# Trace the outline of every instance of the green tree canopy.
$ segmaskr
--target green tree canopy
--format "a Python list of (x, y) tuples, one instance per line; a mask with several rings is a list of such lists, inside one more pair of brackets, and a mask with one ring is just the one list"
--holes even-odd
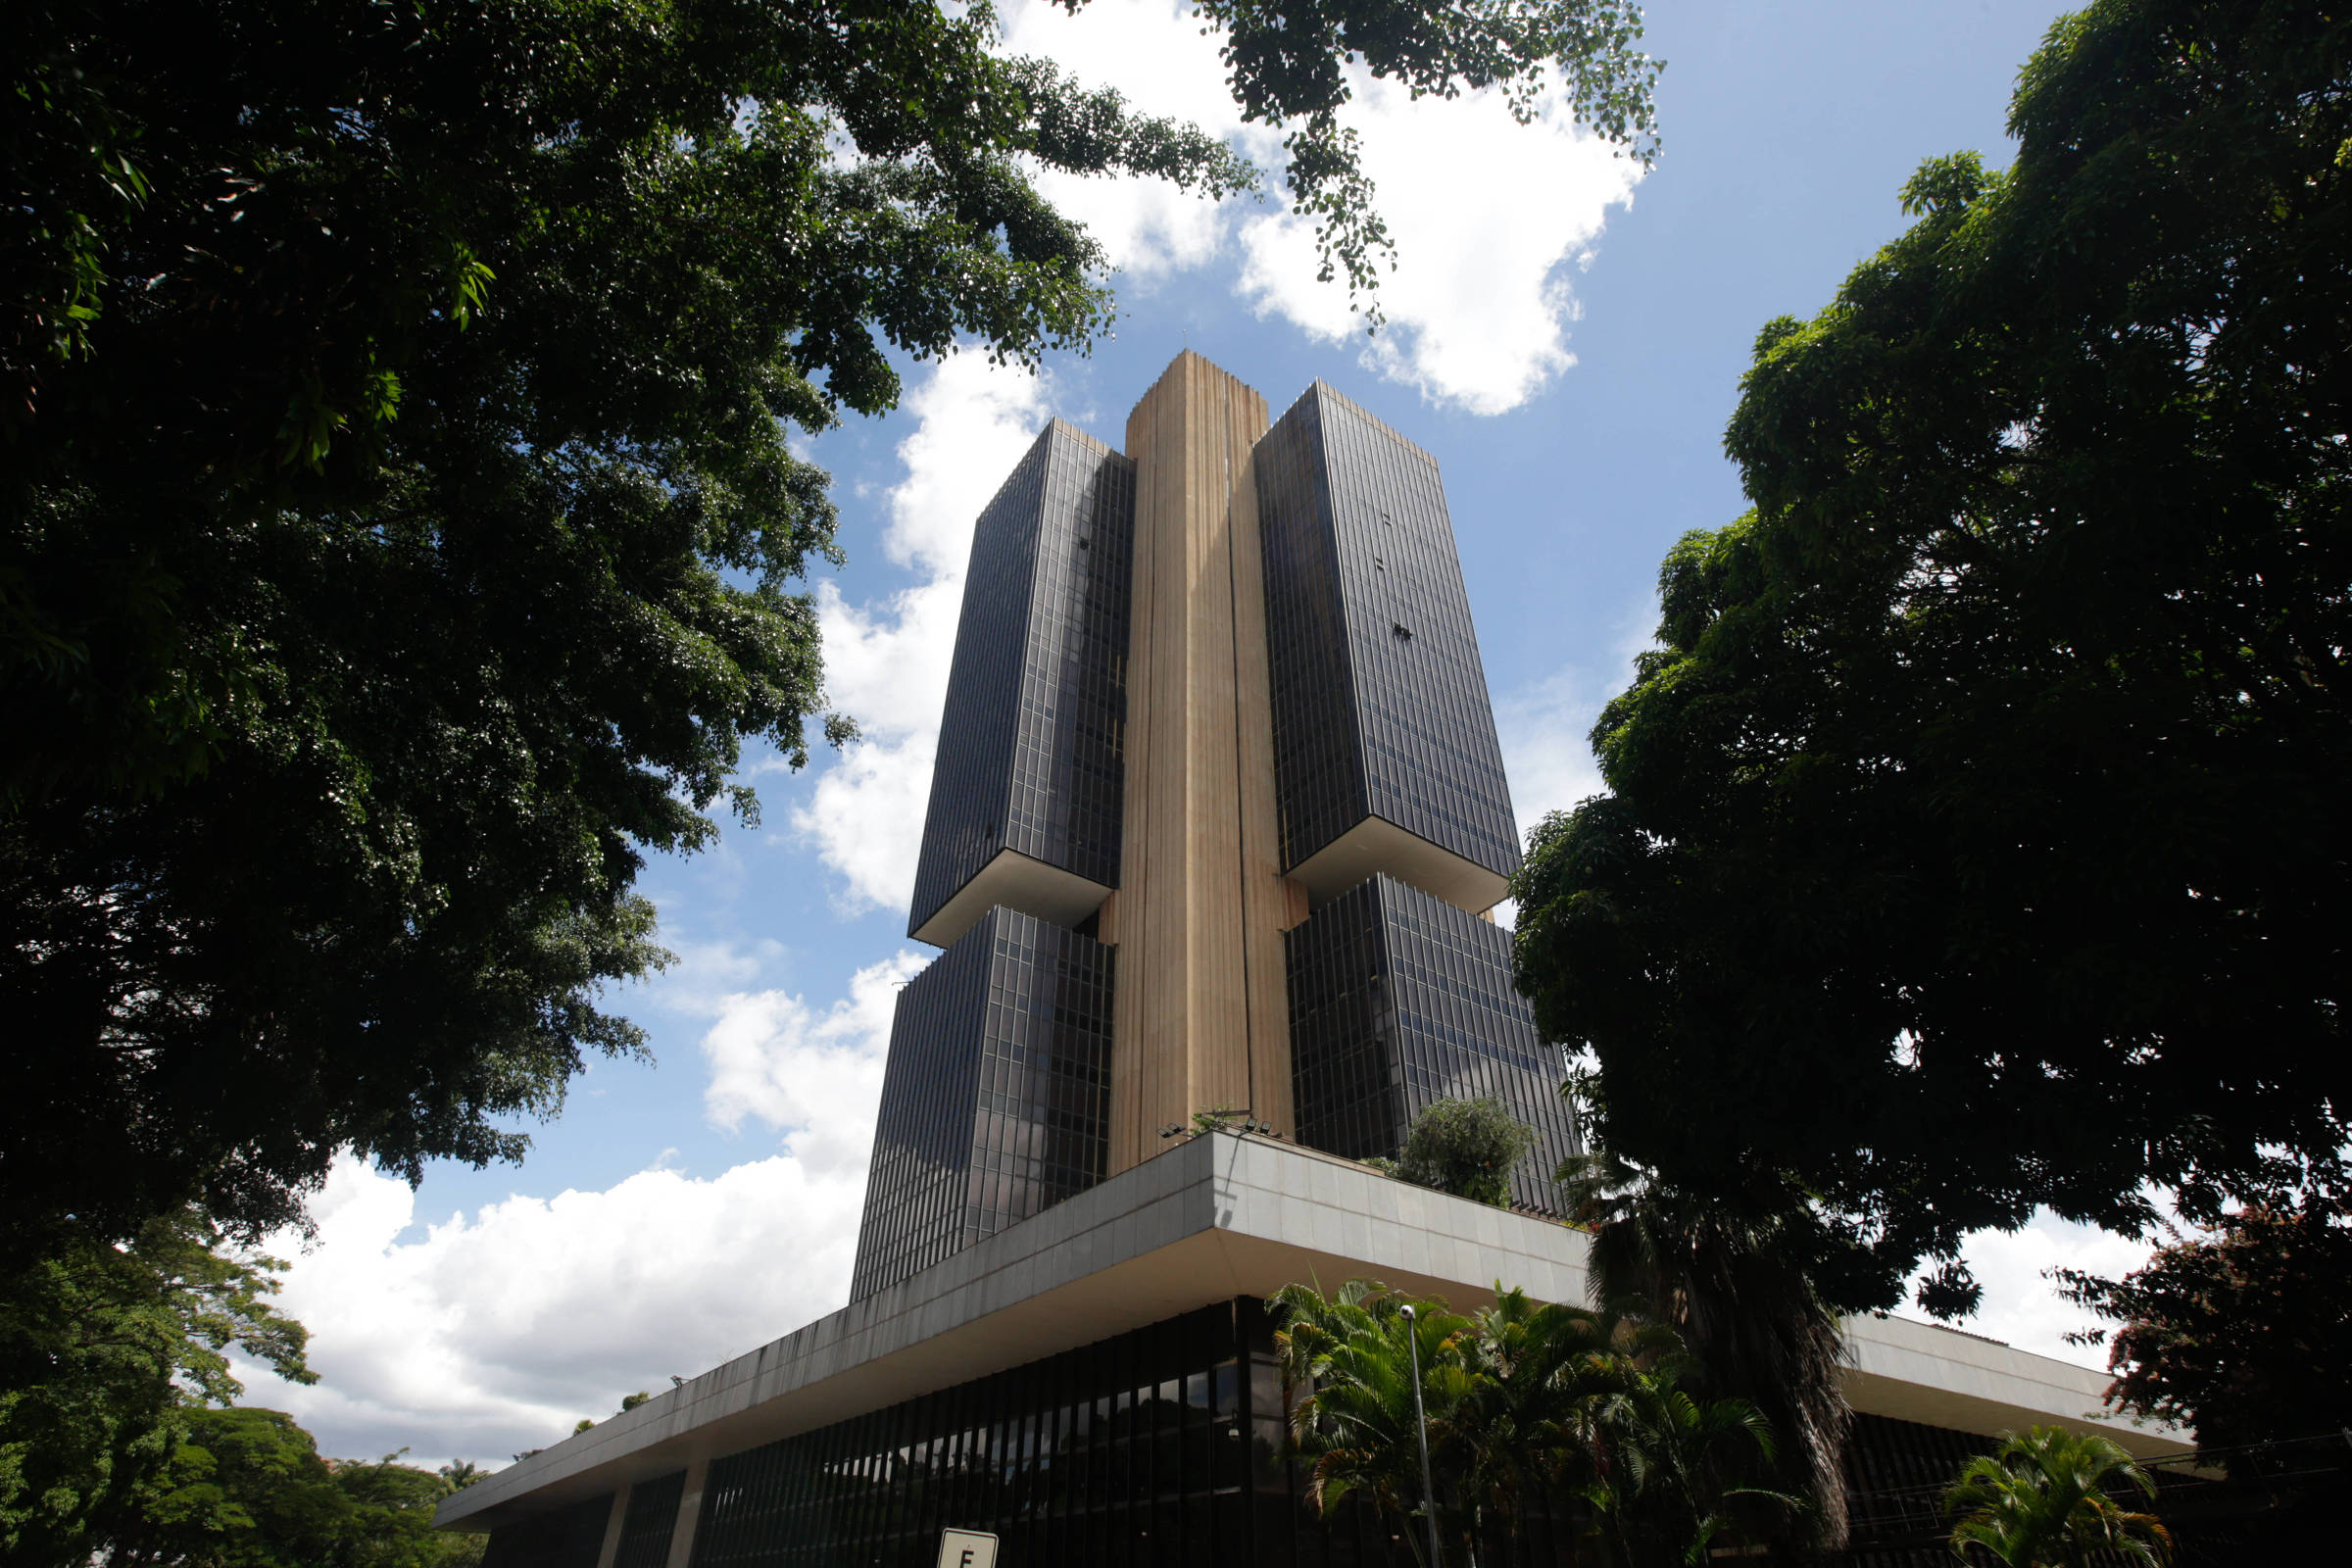
[[(2230, 1215), (2213, 1235), (2177, 1237), (2145, 1265), (2115, 1281), (2069, 1269), (2057, 1273), (2066, 1298), (2121, 1324), (2112, 1334), (2110, 1403), (2133, 1415), (2191, 1428), (2204, 1447), (2218, 1447), (2339, 1433), (2352, 1406), (2352, 1213), (2343, 1202), (2314, 1198), (2295, 1207), (2254, 1206)], [(2107, 1336), (2096, 1329), (2082, 1337), (2090, 1344)]]
[[(1666, 1325), (1559, 1303), (1536, 1303), (1521, 1290), (1497, 1288), (1494, 1304), (1468, 1315), (1357, 1279), (1327, 1296), (1308, 1286), (1287, 1286), (1270, 1302), (1282, 1315), (1275, 1339), (1291, 1399), (1293, 1442), (1308, 1463), (1306, 1499), (1328, 1517), (1352, 1497), (1381, 1515), (1426, 1568), (1428, 1515), (1434, 1504), (1439, 1548), (1446, 1563), (1505, 1562), (1525, 1556), (1525, 1523), (1538, 1505), (1549, 1513), (1552, 1533), (1580, 1541), (1580, 1559), (1626, 1566), (1704, 1561), (1718, 1543), (1755, 1538), (1747, 1527), (1768, 1516), (1742, 1502), (1784, 1508), (1794, 1500), (1746, 1483), (1774, 1454), (1769, 1423), (1746, 1399), (1694, 1396), (1685, 1385), (1700, 1371)], [(1421, 1482), (1420, 1436), (1425, 1429), (1434, 1501)]]
[[(1645, 1314), (1675, 1332), (1692, 1363), (1687, 1382), (1712, 1399), (1735, 1399), (1759, 1414), (1776, 1441), (1759, 1478), (1770, 1482), (1775, 1495), (1747, 1511), (1749, 1521), (1789, 1548), (1842, 1548), (1846, 1533), (1844, 1452), (1852, 1413), (1842, 1390), (1846, 1355), (1839, 1317), (1813, 1283), (1809, 1265), (1820, 1253), (1815, 1217), (1801, 1206), (1776, 1214), (1673, 1189), (1611, 1155), (1597, 1153), (1570, 1160), (1560, 1172), (1573, 1220), (1592, 1235), (1586, 1260), (1595, 1296), (1621, 1312)], [(1784, 1496), (1803, 1499), (1799, 1509), (1778, 1506)]]
[(1534, 1132), (1492, 1096), (1466, 1100), (1439, 1100), (1425, 1106), (1410, 1125), (1396, 1160), (1375, 1159), (1370, 1164), (1402, 1180), (1498, 1207), (1510, 1204), (1509, 1176), (1537, 1143)]
[(388, 1455), (376, 1462), (334, 1461), (320, 1457), (312, 1435), (281, 1411), (240, 1407), (187, 1411), (178, 1424), (178, 1443), (161, 1473), (120, 1503), (92, 1536), (110, 1568), (456, 1568), (479, 1562), (484, 1543), (479, 1535), (438, 1535), (432, 1528), (435, 1508), (455, 1489), (450, 1480)]
[(2023, 74), (2009, 120), (2020, 148), (2005, 174), (1965, 154), (1925, 165), (1903, 196), (1916, 224), (1855, 271), (1821, 315), (1766, 326), (1726, 439), (1755, 509), (1724, 529), (1687, 536), (1664, 564), (1659, 643), (1593, 730), (1608, 791), (1541, 826), (1519, 882), (1518, 975), (1548, 1037), (1593, 1049), (1588, 1095), (1596, 1141), (1684, 1190), (1778, 1211), (1812, 1203), (1831, 1234), (1819, 1279), (1841, 1306), (1890, 1304), (1921, 1256), (1944, 1259), (1921, 1293), (1932, 1311), (1966, 1310), (1978, 1292), (1955, 1258), (1965, 1233), (2023, 1224), (2039, 1206), (2128, 1232), (2145, 1229), (2150, 1182), (2210, 1216), (2226, 1195), (2340, 1182), (2352, 1090), (2343, 989), (2352, 972), (2352, 818), (2341, 808), (2352, 761), (2352, 17), (2306, 0), (2105, 0), (2058, 23)]
[[(836, 551), (825, 475), (791, 454), (785, 432), (894, 404), (895, 361), (974, 340), (1002, 359), (1085, 343), (1110, 318), (1101, 249), (1037, 193), (1029, 170), (1168, 177), (1210, 197), (1250, 187), (1256, 172), (1201, 131), (1130, 112), (1115, 92), (999, 52), (988, 7), (762, 0), (33, 0), (12, 8), (0, 128), (9, 191), (0, 227), (0, 686), (12, 727), (0, 769), (0, 978), (24, 1051), (0, 1114), (0, 1250), (35, 1248), (57, 1214), (120, 1238), (191, 1199), (244, 1236), (288, 1221), (342, 1146), (416, 1178), (425, 1159), (516, 1157), (515, 1116), (553, 1112), (584, 1054), (639, 1051), (639, 1031), (600, 1006), (599, 987), (659, 964), (651, 906), (631, 890), (644, 854), (708, 844), (715, 805), (757, 810), (731, 776), (747, 741), (801, 760), (825, 705), (813, 609), (798, 578)], [(1651, 76), (1625, 0), (1511, 0), (1471, 9), (1327, 1), (1306, 10), (1213, 6), (1246, 114), (1293, 129), (1291, 186), (1352, 279), (1383, 241), (1344, 126), (1342, 57), (1430, 93), (1564, 76), (1579, 113), (1646, 157)]]
[(86, 1563), (93, 1532), (139, 1496), (177, 1493), (200, 1481), (176, 1459), (193, 1409), (230, 1401), (241, 1392), (224, 1353), (232, 1347), (293, 1382), (316, 1381), (304, 1363), (305, 1330), (270, 1305), (277, 1263), (224, 1255), (217, 1229), (191, 1211), (148, 1222), (130, 1245), (119, 1248), (73, 1221), (55, 1222), (28, 1267), (0, 1273), (0, 1558), (27, 1564)]
[(1950, 1539), (1955, 1555), (1968, 1564), (1997, 1563), (2006, 1568), (2087, 1568), (2092, 1562), (2127, 1562), (2154, 1568), (2171, 1560), (2172, 1541), (2167, 1528), (2151, 1514), (2129, 1510), (2110, 1494), (2118, 1487), (2133, 1488), (2152, 1500), (2156, 1484), (2122, 1447), (2102, 1436), (2074, 1434), (2053, 1426), (2005, 1436), (1996, 1452), (1973, 1458), (1945, 1494), (1944, 1511), (1954, 1522)]

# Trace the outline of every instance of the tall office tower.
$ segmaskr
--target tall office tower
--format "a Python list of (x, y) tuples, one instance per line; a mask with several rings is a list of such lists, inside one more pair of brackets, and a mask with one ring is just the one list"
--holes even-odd
[(1057, 418), (1047, 427), (1004, 482), (976, 524), (909, 917), (909, 935), (944, 948), (998, 904), (1069, 927), (1095, 912), (1117, 879), (1121, 854), (1121, 729), (1124, 721), (1135, 465)]
[(1111, 948), (1019, 911), (997, 905), (899, 994), (852, 1287), (853, 1297), (869, 1295), (1094, 1184), (1103, 1172), (1109, 1062)]
[(1473, 913), (1501, 901), (1521, 857), (1494, 718), (1440, 475), (1434, 459), (1328, 386), (1317, 383), (1289, 410), (1258, 450), (1257, 485), (1267, 543), (1266, 595), (1272, 655), (1272, 713), (1284, 872), (1302, 884), (1318, 907), (1381, 870)]
[[(978, 519), (908, 929), (946, 950), (900, 994), (850, 1301), (843, 1308), (454, 1494), (439, 1522), (492, 1533), (484, 1568), (933, 1568), (996, 1533), (999, 1568), (1410, 1568), (1405, 1533), (1354, 1497), (1325, 1517), (1284, 1434), (1289, 1411), (1266, 1300), (1287, 1285), (1371, 1278), (1475, 1309), (1499, 1281), (1553, 1302), (1586, 1299), (1585, 1237), (1557, 1221), (1547, 1176), (1576, 1144), (1554, 1089), (1563, 1070), (1510, 986), (1510, 937), (1485, 918), (1518, 862), (1512, 813), (1441, 481), (1429, 456), (1319, 382), (1270, 426), (1259, 395), (1189, 353), (1136, 406), (1122, 456), (1054, 421)], [(1872, 1318), (1849, 1326), (1848, 1398), (1863, 1413), (1846, 1455), (1858, 1519), (1891, 1521), (1855, 1563), (1910, 1549), (1904, 1502), (1985, 1435), (2045, 1421), (2105, 1435), (2140, 1454), (2187, 1451), (2185, 1437), (2091, 1420), (2102, 1376), (1923, 1325)], [(1365, 1169), (1437, 1098), (1497, 1097), (1540, 1134), (1504, 1210), (1406, 1185)], [(1573, 1568), (1578, 1517), (1530, 1494), (1512, 1555), (1532, 1568)], [(1279, 1132), (1162, 1137), (1159, 1129), (1224, 1105)]]
[[(1178, 358), (1128, 417), (1124, 457), (1054, 420), (978, 518), (910, 918), (910, 934), (950, 950), (903, 994), (894, 1031), (853, 1291), (864, 1297), (1163, 1149), (1162, 1129), (1222, 1107), (1349, 1157), (1396, 1153), (1413, 1117), (1433, 1100), (1494, 1095), (1540, 1134), (1514, 1198), (1536, 1211), (1554, 1207), (1549, 1174), (1577, 1146), (1553, 1086), (1561, 1071), (1510, 985), (1508, 935), (1479, 917), (1502, 897), (1519, 857), (1507, 787), (1442, 485), (1434, 459), (1320, 382), (1270, 428), (1263, 397), (1198, 356)], [(1108, 996), (1108, 1037), (1094, 1028)]]
[(1510, 984), (1510, 938), (1485, 918), (1521, 859), (1494, 722), (1436, 461), (1329, 386), (1317, 382), (1257, 445), (1256, 478), (1265, 547), (1273, 739), (1283, 869), (1314, 910), (1286, 937), (1297, 1135), (1302, 1144), (1358, 1158), (1395, 1153), (1415, 1116), (1436, 1100), (1494, 1097), (1539, 1135), (1513, 1177), (1514, 1201), (1537, 1212), (1557, 1210), (1551, 1174), (1577, 1147), (1571, 1117), (1556, 1092), (1563, 1063), (1539, 1040), (1527, 1008)]
[(977, 520), (909, 919), (909, 934), (949, 950), (900, 992), (852, 1288), (864, 1297), (1098, 1181), (1103, 1173), (1110, 1060), (1111, 950), (1093, 938), (1097, 912), (1119, 877), (1134, 464), (1057, 419), (1032, 446)]

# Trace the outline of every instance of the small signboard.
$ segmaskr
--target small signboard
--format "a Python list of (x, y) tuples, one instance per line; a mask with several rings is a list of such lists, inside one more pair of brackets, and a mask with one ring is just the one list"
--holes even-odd
[(943, 1530), (939, 1568), (994, 1568), (999, 1539), (994, 1533), (952, 1529)]

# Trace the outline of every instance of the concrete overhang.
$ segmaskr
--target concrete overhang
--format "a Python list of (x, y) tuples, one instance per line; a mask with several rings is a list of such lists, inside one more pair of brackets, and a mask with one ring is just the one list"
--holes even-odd
[(1382, 872), (1473, 914), (1483, 913), (1507, 897), (1508, 878), (1384, 818), (1368, 815), (1286, 874), (1305, 888), (1314, 908)]
[[(1546, 1300), (1586, 1300), (1585, 1236), (1555, 1222), (1486, 1206), (1382, 1177), (1355, 1163), (1256, 1136), (1221, 1134), (1191, 1140), (872, 1297), (859, 1300), (445, 1498), (435, 1523), (478, 1531), (1102, 1340), (1235, 1296), (1267, 1297), (1289, 1283), (1337, 1284), (1366, 1276), (1468, 1309), (1491, 1302), (1496, 1280)], [(2100, 1375), (1966, 1335), (1896, 1318), (1850, 1322), (1849, 1397), (1864, 1411), (1987, 1434), (2038, 1422), (2103, 1432), (2142, 1456), (2189, 1450), (2183, 1434), (2126, 1426), (2097, 1414)]]
[(921, 925), (908, 929), (911, 938), (945, 949), (976, 924), (992, 906), (1002, 905), (1066, 929), (1074, 928), (1101, 907), (1112, 889), (1009, 849), (1002, 850)]

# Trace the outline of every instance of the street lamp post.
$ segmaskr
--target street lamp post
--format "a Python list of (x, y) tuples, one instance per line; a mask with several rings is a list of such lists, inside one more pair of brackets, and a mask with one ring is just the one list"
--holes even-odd
[(1443, 1568), (1436, 1515), (1437, 1504), (1429, 1457), (1426, 1430), (1426, 1418), (1418, 1361), (1416, 1309), (1410, 1305), (1403, 1305), (1399, 1310), (1406, 1323), (1420, 1467), (1424, 1485), (1425, 1514), (1429, 1543), (1429, 1568)]

